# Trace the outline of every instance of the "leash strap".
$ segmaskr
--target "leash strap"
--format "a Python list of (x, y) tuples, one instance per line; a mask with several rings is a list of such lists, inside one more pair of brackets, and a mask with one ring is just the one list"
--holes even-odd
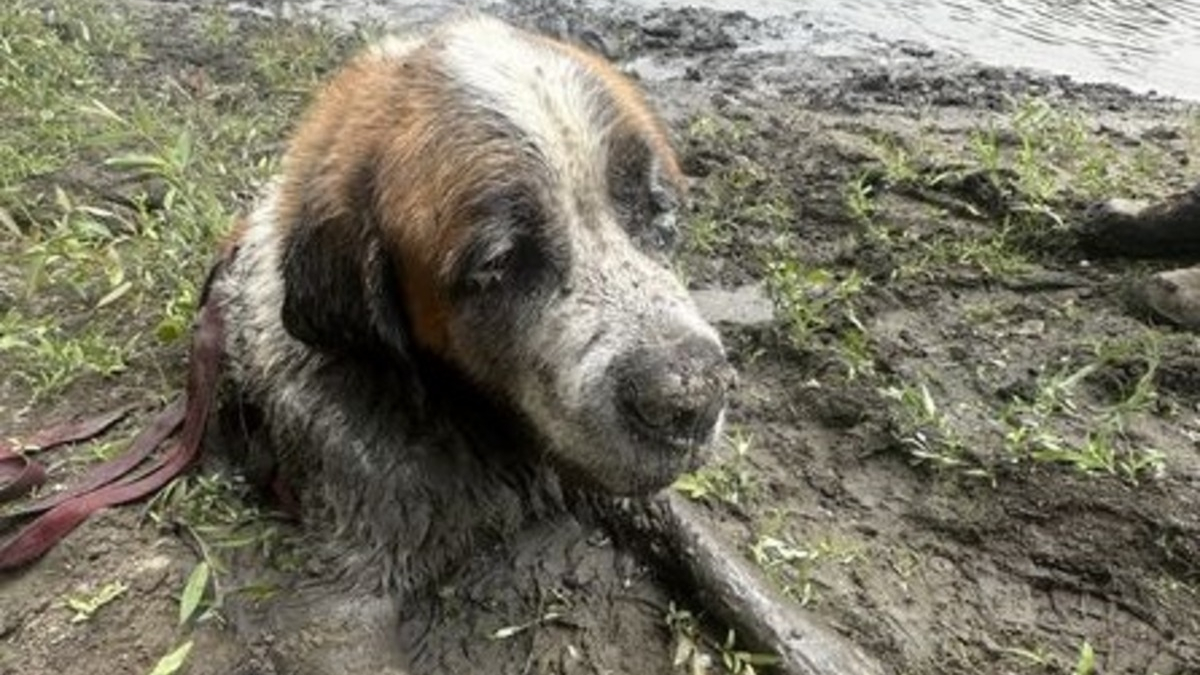
[[(15, 569), (38, 558), (97, 510), (137, 500), (154, 492), (188, 468), (198, 455), (206, 424), (215, 402), (223, 347), (224, 324), (211, 292), (212, 283), (232, 255), (232, 251), (210, 269), (201, 298), (201, 305), (192, 337), (186, 393), (156, 416), (149, 426), (136, 437), (124, 455), (94, 467), (75, 486), (7, 512), (1, 522), (29, 516), (37, 516), (8, 539), (0, 542), (0, 571)], [(37, 433), (24, 444), (0, 445), (0, 503), (19, 497), (46, 480), (46, 470), (28, 455), (99, 435), (129, 413), (128, 407), (95, 418), (62, 424)], [(153, 451), (182, 427), (181, 435), (163, 452), (151, 458)]]
[(68, 444), (90, 439), (100, 434), (125, 417), (132, 408), (128, 406), (96, 417), (62, 423), (40, 431), (22, 443), (0, 441), (0, 502), (19, 498), (34, 487), (44, 483), (47, 477), (44, 467), (29, 456)]

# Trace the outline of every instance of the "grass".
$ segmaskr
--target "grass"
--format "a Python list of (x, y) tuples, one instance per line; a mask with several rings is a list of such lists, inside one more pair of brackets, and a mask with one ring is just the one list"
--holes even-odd
[(870, 282), (854, 268), (838, 270), (806, 264), (800, 259), (777, 250), (766, 266), (766, 290), (773, 303), (786, 341), (801, 354), (829, 354), (838, 362), (846, 379), (854, 380), (875, 374), (876, 353), (874, 340), (858, 317), (858, 303), (862, 295), (870, 289)]
[(709, 637), (703, 629), (699, 618), (689, 610), (679, 608), (675, 603), (671, 603), (665, 617), (665, 623), (673, 638), (674, 645), (672, 665), (676, 670), (694, 675), (707, 675), (721, 672), (730, 675), (756, 675), (760, 668), (768, 668), (778, 663), (779, 659), (776, 655), (750, 651), (740, 647), (735, 630), (729, 629), (724, 640), (719, 641)]
[(9, 375), (35, 393), (35, 398), (59, 391), (82, 373), (90, 373), (103, 377), (113, 376), (125, 370), (130, 350), (115, 337), (100, 331), (88, 331), (74, 337), (65, 337), (63, 328), (50, 318), (38, 317), (23, 319), (13, 311), (0, 316), (0, 353), (25, 363), (37, 365), (16, 370)]
[[(897, 246), (899, 278), (938, 278), (960, 267), (980, 271), (987, 277), (1004, 277), (1028, 271), (1036, 262), (1070, 249), (1070, 223), (1076, 204), (1118, 196), (1145, 196), (1158, 194), (1171, 161), (1161, 149), (1148, 145), (1125, 151), (1079, 110), (1038, 98), (1011, 99), (1003, 113), (958, 136), (946, 137), (929, 130), (907, 137), (896, 134), (876, 134), (871, 140), (876, 164), (849, 180), (844, 189), (847, 216), (870, 226), (877, 237)], [(887, 191), (933, 205), (928, 221), (915, 234), (911, 227), (898, 239), (887, 226), (881, 225), (881, 199)]]
[(814, 572), (823, 564), (850, 565), (858, 561), (863, 555), (861, 547), (854, 543), (832, 536), (821, 537), (803, 543), (783, 530), (781, 523), (777, 522), (762, 528), (748, 548), (750, 558), (774, 580), (787, 595), (806, 607), (814, 605), (820, 599), (818, 585), (814, 578)]
[[(1038, 376), (1032, 396), (1027, 399), (1013, 401), (1000, 413), (1005, 425), (1005, 449), (1013, 459), (1064, 464), (1082, 473), (1103, 473), (1116, 476), (1133, 483), (1160, 475), (1165, 467), (1165, 456), (1159, 449), (1144, 447), (1127, 433), (1130, 420), (1136, 415), (1150, 412), (1157, 398), (1154, 383), (1160, 360), (1158, 342), (1150, 332), (1142, 341), (1123, 341), (1117, 345), (1107, 341), (1096, 345), (1092, 357), (1081, 365), (1065, 365)], [(1140, 371), (1126, 393), (1107, 406), (1080, 402), (1080, 389), (1101, 369), (1127, 357), (1131, 345), (1137, 345)]]
[[(825, 456), (848, 446), (870, 456), (877, 446), (857, 441), (882, 427), (910, 461), (935, 470), (914, 480), (918, 502), (921, 489), (969, 478), (970, 487), (947, 497), (955, 523), (967, 522), (989, 495), (975, 483), (1006, 481), (1004, 495), (1034, 494), (1046, 485), (1057, 486), (1084, 504), (1116, 493), (1157, 500), (1159, 489), (1128, 490), (1163, 477), (1168, 456), (1151, 445), (1176, 441), (1186, 452), (1194, 396), (1178, 390), (1179, 359), (1192, 363), (1194, 346), (1161, 353), (1151, 339), (1124, 338), (1139, 330), (1108, 295), (1109, 285), (1131, 269), (1123, 262), (1085, 260), (1074, 230), (1087, 203), (1111, 197), (1158, 197), (1181, 182), (1177, 144), (1146, 139), (1134, 147), (1128, 135), (1106, 127), (1108, 111), (1084, 112), (1063, 99), (1013, 99), (995, 113), (933, 109), (938, 125), (920, 127), (882, 114), (814, 113), (795, 126), (761, 121), (765, 142), (706, 115), (688, 131), (701, 137), (693, 160), (714, 170), (702, 178), (695, 251), (730, 258), (750, 249), (764, 260), (761, 273), (777, 309), (779, 342), (754, 337), (754, 348), (778, 349), (781, 343), (804, 354), (793, 372), (773, 373), (749, 367), (777, 397), (749, 413), (798, 429), (824, 422), (816, 397), (794, 389), (816, 380), (832, 395), (866, 398), (869, 411), (847, 431), (837, 419), (820, 429), (837, 440), (798, 450), (783, 443), (762, 450), (791, 459), (793, 451), (818, 465), (803, 478), (815, 482), (832, 473), (885, 470), (871, 457)], [(797, 536), (798, 526), (773, 529), (762, 524), (765, 502), (755, 500), (746, 514), (751, 522), (747, 554), (802, 603), (821, 603), (821, 565), (843, 561), (838, 542)], [(1065, 631), (1040, 628), (1030, 635), (1034, 649), (1007, 653), (1013, 672), (1094, 673), (1102, 667), (1104, 650), (1093, 650), (1077, 626)], [(734, 206), (775, 189), (781, 181), (797, 193), (796, 224), (766, 228)], [(931, 670), (987, 671), (1004, 636), (995, 633), (949, 645), (960, 668), (930, 666)], [(897, 584), (922, 575), (923, 547), (887, 556)], [(739, 155), (766, 169), (743, 181), (730, 174)], [(819, 498), (841, 518), (847, 513), (834, 489)], [(690, 486), (712, 502), (719, 480)], [(871, 613), (853, 600), (838, 597), (836, 609)], [(1200, 126), (1193, 121), (1190, 150), (1194, 160)], [(914, 528), (906, 526), (881, 538), (906, 537)], [(1127, 118), (1138, 123), (1150, 117), (1135, 109)], [(1025, 517), (1012, 511), (1010, 526), (1019, 527)], [(830, 216), (828, 196), (842, 213)], [(1179, 480), (1163, 489), (1182, 489)]]
[[(209, 8), (194, 21), (184, 14), (158, 14), (152, 23), (121, 3), (62, 0), (51, 5), (17, 0), (0, 6), (0, 192), (0, 327), (0, 355), (5, 396), (14, 408), (36, 406), (68, 395), (82, 377), (91, 381), (90, 390), (120, 378), (156, 382), (162, 393), (178, 390), (183, 370), (175, 365), (195, 313), (200, 284), (221, 239), (261, 185), (277, 168), (281, 139), (318, 80), (358, 41), (311, 21), (264, 26)], [(153, 668), (160, 675), (176, 672), (186, 662), (192, 641), (186, 637), (194, 622), (218, 621), (228, 593), (270, 594), (269, 586), (230, 587), (229, 554), (249, 547), (284, 568), (293, 561), (275, 520), (246, 501), (246, 487), (226, 477), (194, 475), (176, 481), (154, 499), (148, 513), (159, 527), (188, 533), (202, 557), (180, 594), (181, 641)], [(121, 593), (108, 586), (67, 599), (78, 620), (86, 620)], [(97, 460), (119, 447), (113, 443), (91, 453)], [(172, 22), (169, 36), (161, 31), (161, 22)]]
[[(847, 217), (862, 228), (858, 236), (885, 250), (895, 262), (893, 280), (935, 284), (966, 271), (983, 279), (1014, 277), (1034, 271), (1072, 249), (1069, 211), (1077, 202), (1117, 194), (1137, 194), (1152, 190), (1163, 169), (1161, 151), (1121, 152), (1083, 113), (1039, 99), (1011, 100), (1003, 113), (955, 137), (938, 136), (936, 129), (923, 128), (918, 136), (876, 132), (868, 138), (876, 162), (851, 173), (841, 195)], [(912, 456), (925, 463), (987, 476), (991, 470), (965, 451), (968, 441), (955, 429), (957, 422), (934, 400), (926, 384), (878, 379), (878, 340), (859, 318), (862, 299), (876, 290), (855, 266), (809, 264), (799, 249), (778, 247), (767, 258), (765, 277), (788, 343), (803, 352), (833, 355), (847, 380), (863, 379), (877, 386), (895, 404), (899, 437)], [(1112, 473), (1133, 481), (1161, 470), (1161, 456), (1152, 450), (1133, 451), (1118, 420), (1081, 439), (1042, 418), (1028, 422), (1006, 426), (1002, 443), (1018, 461), (1060, 462), (1088, 472)], [(924, 204), (925, 212), (895, 211), (899, 198)], [(994, 424), (1013, 419), (1006, 411), (982, 411)]]
[[(0, 6), (0, 231), (0, 355), (5, 396), (33, 406), (67, 395), (81, 378), (100, 384), (161, 370), (161, 391), (177, 391), (181, 369), (174, 367), (195, 308), (197, 285), (221, 236), (276, 166), (280, 139), (320, 77), (354, 43), (319, 24), (276, 24), (266, 30), (211, 8), (175, 28), (185, 36), (172, 48), (113, 3), (58, 1), (48, 22), (39, 3), (17, 0)], [(997, 474), (974, 450), (981, 441), (1001, 463), (1143, 482), (1163, 471), (1162, 457), (1137, 446), (1129, 427), (1138, 416), (1161, 413), (1162, 396), (1154, 388), (1159, 361), (1149, 345), (1108, 342), (1043, 365), (1027, 398), (976, 410), (953, 398), (933, 371), (927, 379), (900, 379), (864, 316), (870, 301), (922, 284), (933, 287), (965, 268), (989, 279), (1021, 273), (1053, 257), (1075, 201), (1102, 196), (1156, 195), (1168, 157), (1156, 146), (1131, 151), (1097, 130), (1096, 123), (1057, 103), (1022, 99), (967, 133), (876, 134), (870, 139), (877, 162), (848, 171), (840, 198), (855, 236), (866, 229), (898, 263), (895, 286), (856, 268), (852, 256), (836, 257), (799, 238), (797, 220), (813, 217), (799, 208), (805, 178), (822, 178), (828, 167), (804, 167), (803, 142), (786, 143), (789, 164), (771, 161), (752, 123), (705, 113), (690, 120), (689, 144), (733, 147), (698, 180), (685, 248), (701, 256), (729, 256), (744, 248), (766, 252), (763, 272), (780, 312), (784, 337), (793, 348), (835, 357), (846, 381), (860, 379), (884, 391), (895, 434), (913, 459), (946, 471), (995, 478)], [(218, 620), (229, 594), (269, 595), (275, 589), (264, 584), (235, 587), (229, 559), (249, 548), (286, 568), (298, 562), (274, 520), (245, 501), (245, 486), (218, 476), (196, 474), (172, 486), (150, 506), (150, 518), (162, 528), (185, 533), (201, 554), (179, 595), (180, 622), (186, 626)], [(683, 478), (675, 487), (691, 498), (745, 509), (757, 526), (746, 553), (803, 603), (821, 603), (820, 566), (854, 564), (864, 552), (835, 535), (807, 539), (778, 523), (763, 524), (764, 497), (751, 457), (762, 449), (749, 429), (731, 435), (725, 459)], [(730, 636), (716, 641), (702, 637), (691, 614), (674, 608), (668, 618), (680, 667), (751, 673), (765, 663)], [(1119, 365), (1132, 374), (1114, 391), (1099, 397), (1094, 380)], [(169, 673), (189, 658), (186, 632), (157, 668)], [(500, 630), (513, 635), (555, 618), (550, 611)], [(922, 565), (915, 553), (892, 562), (901, 579)], [(207, 50), (196, 69), (179, 44)], [(81, 604), (97, 600), (99, 587), (79, 593)], [(895, 209), (917, 200), (920, 217)], [(1056, 666), (1087, 665), (1081, 649), (1074, 665), (1059, 657)], [(1189, 142), (1200, 149), (1199, 116)], [(804, 222), (815, 234), (825, 224)]]
[[(212, 573), (215, 596), (215, 606), (219, 607), (224, 595), (220, 577), (229, 571), (227, 554), (251, 548), (259, 559), (271, 561), (275, 567), (282, 569), (294, 568), (297, 564), (287, 539), (273, 514), (259, 509), (250, 497), (251, 488), (241, 480), (224, 474), (190, 474), (174, 481), (152, 499), (148, 512), (150, 519), (162, 528), (183, 531), (193, 540)], [(255, 593), (262, 592), (262, 588), (255, 586)]]
[(953, 419), (945, 413), (932, 394), (928, 385), (923, 382), (910, 382), (887, 387), (881, 390), (882, 397), (895, 403), (895, 415), (898, 437), (908, 453), (919, 462), (928, 464), (939, 470), (960, 470), (969, 475), (982, 476), (990, 475), (987, 469), (980, 466), (976, 458), (967, 452), (967, 443)]
[(869, 172), (862, 172), (846, 186), (843, 196), (848, 213), (854, 221), (864, 225), (870, 225), (879, 208), (875, 195), (876, 190), (873, 178)]
[(999, 224), (998, 230), (981, 237), (964, 237), (956, 233), (937, 234), (919, 241), (901, 269), (904, 276), (938, 275), (935, 270), (969, 269), (978, 271), (989, 277), (1001, 277), (1014, 275), (1030, 270), (1033, 265), (1026, 253), (1012, 243), (1019, 231), (1010, 218)]
[(39, 5), (20, 0), (0, 8), (0, 118), (0, 218), (15, 237), (5, 248), (0, 288), (15, 298), (0, 314), (7, 379), (35, 403), (60, 395), (82, 374), (105, 380), (132, 367), (150, 371), (186, 333), (195, 309), (199, 283), (220, 239), (256, 189), (276, 167), (279, 139), (316, 81), (347, 47), (318, 25), (298, 24), (268, 31), (242, 27), (236, 37), (228, 18), (211, 9), (203, 29), (183, 23), (178, 30), (195, 31), (196, 49), (225, 49), (233, 39), (240, 41), (228, 73), (190, 69), (183, 53), (163, 53), (139, 28), (139, 19), (116, 4), (60, 1), (45, 17)]
[(737, 507), (747, 507), (758, 491), (758, 486), (749, 457), (753, 439), (751, 435), (741, 430), (732, 430), (723, 440), (728, 452), (727, 456), (716, 461), (711, 461), (696, 471), (682, 475), (674, 484), (674, 489), (694, 501), (714, 501)]
[[(720, 252), (724, 253), (739, 231), (746, 228), (772, 233), (783, 233), (795, 220), (795, 207), (791, 193), (773, 172), (748, 153), (737, 152), (727, 162), (723, 162), (703, 177), (693, 191), (691, 211), (687, 220), (683, 244), (684, 250), (694, 254), (710, 255)], [(685, 132), (687, 142), (702, 149), (715, 147), (725, 150), (738, 147), (748, 139), (749, 128), (746, 122), (701, 114), (690, 119)]]
[[(1098, 129), (1098, 124), (1080, 111), (1057, 102), (1030, 98), (1010, 100), (1003, 111), (971, 129), (943, 132), (928, 126), (915, 133), (876, 132), (868, 138), (874, 161), (852, 173), (843, 190), (844, 213), (861, 228), (858, 238), (886, 251), (894, 262), (892, 280), (911, 288), (939, 284), (948, 279), (1002, 279), (1056, 266), (1073, 250), (1071, 228), (1078, 204), (1113, 196), (1143, 196), (1160, 190), (1169, 162), (1163, 149), (1148, 143), (1131, 150)], [(940, 378), (935, 374), (925, 381), (899, 378), (877, 368), (877, 339), (857, 318), (858, 297), (875, 289), (854, 284), (855, 269), (811, 270), (792, 258), (770, 267), (767, 278), (792, 343), (812, 347), (821, 333), (837, 332), (847, 380), (866, 378), (890, 404), (896, 437), (912, 459), (938, 469), (993, 479), (1001, 465), (1056, 464), (1080, 473), (1110, 475), (1134, 484), (1163, 473), (1164, 453), (1142, 446), (1128, 428), (1139, 415), (1156, 414), (1153, 384), (1159, 356), (1146, 342), (1121, 355), (1095, 353), (1070, 367), (1049, 365), (1038, 375), (1028, 400), (968, 402), (939, 400)], [(1138, 374), (1116, 400), (1099, 401), (1089, 378), (1119, 362), (1132, 363)], [(843, 289), (829, 281), (838, 278), (850, 280)]]
[[(1047, 366), (1036, 377), (1029, 392), (983, 410), (948, 413), (925, 382), (907, 382), (882, 388), (883, 397), (892, 402), (897, 435), (906, 452), (917, 461), (935, 468), (995, 480), (998, 469), (1005, 465), (1059, 465), (1082, 474), (1104, 474), (1135, 484), (1160, 476), (1165, 468), (1165, 454), (1156, 448), (1146, 447), (1127, 430), (1138, 415), (1154, 414), (1157, 396), (1154, 384), (1159, 364), (1159, 345), (1153, 333), (1148, 332), (1141, 339), (1097, 342), (1086, 359), (1065, 361)], [(1089, 389), (1102, 371), (1129, 363), (1137, 373), (1115, 400), (1105, 402)], [(968, 452), (971, 446), (1001, 447), (997, 454)]]
[[(248, 600), (261, 600), (273, 596), (277, 590), (271, 582), (248, 578), (245, 569), (234, 575), (232, 568), (233, 556), (241, 552), (251, 552), (254, 560), (263, 561), (278, 570), (296, 570), (299, 565), (294, 544), (282, 531), (278, 519), (255, 506), (244, 483), (222, 474), (207, 475), (189, 474), (175, 480), (152, 498), (147, 510), (149, 518), (159, 529), (184, 533), (196, 547), (200, 557), (180, 592), (178, 625), (183, 630), (180, 640), (171, 651), (161, 657), (152, 672), (161, 675), (169, 675), (185, 665), (192, 646), (191, 631), (201, 623), (225, 624), (222, 612), (229, 594), (237, 594)], [(227, 586), (232, 580), (241, 583), (236, 588)]]
[(785, 330), (793, 346), (801, 350), (810, 349), (817, 333), (829, 330), (846, 323), (858, 325), (854, 313), (855, 301), (864, 291), (868, 284), (867, 280), (854, 269), (840, 273), (827, 268), (808, 265), (797, 258), (777, 253), (776, 259), (767, 264), (767, 290), (775, 305)]

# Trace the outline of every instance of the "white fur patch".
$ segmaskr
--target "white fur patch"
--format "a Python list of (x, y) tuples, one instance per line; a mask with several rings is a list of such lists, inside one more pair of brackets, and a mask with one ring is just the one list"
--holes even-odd
[(416, 49), (424, 44), (425, 40), (421, 38), (407, 36), (391, 35), (383, 38), (371, 47), (371, 53), (382, 58), (400, 60), (406, 57)]
[(595, 183), (602, 185), (604, 145), (608, 130), (603, 118), (605, 89), (583, 64), (507, 25), (493, 19), (479, 17), (456, 24), (448, 30), (444, 55), (446, 65), (456, 80), (481, 98), (479, 104), (492, 109), (506, 118), (533, 140), (565, 183), (563, 195)]

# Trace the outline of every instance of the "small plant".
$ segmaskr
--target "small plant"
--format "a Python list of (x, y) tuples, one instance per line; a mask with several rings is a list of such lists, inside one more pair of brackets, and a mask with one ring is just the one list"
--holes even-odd
[(847, 184), (844, 193), (844, 199), (848, 213), (857, 222), (868, 225), (877, 212), (878, 206), (875, 200), (875, 190), (870, 175), (863, 173)]
[(752, 130), (746, 121), (714, 116), (702, 113), (697, 115), (690, 120), (686, 128), (686, 135), (690, 138), (706, 142), (713, 142), (718, 141), (736, 144), (741, 142), (751, 134)]
[(492, 631), (489, 635), (490, 640), (506, 640), (543, 626), (558, 623), (570, 625), (569, 616), (573, 607), (573, 601), (569, 594), (560, 588), (551, 587), (546, 590), (539, 592), (538, 605), (533, 618), (522, 622), (506, 625)]
[(1006, 648), (999, 650), (1004, 654), (1012, 657), (1041, 671), (1049, 672), (1068, 673), (1072, 675), (1095, 675), (1097, 671), (1095, 650), (1088, 640), (1084, 639), (1073, 659), (1065, 658), (1059, 654), (1055, 654), (1043, 646), (1038, 646), (1032, 649), (1018, 648)]
[[(200, 552), (200, 559), (189, 574), (179, 597), (178, 624), (189, 632), (194, 623), (223, 620), (220, 614), (227, 592), (221, 576), (226, 572), (225, 553), (232, 549), (252, 548), (259, 555), (284, 570), (294, 563), (281, 533), (272, 518), (247, 502), (247, 486), (227, 476), (217, 475), (188, 475), (174, 480), (151, 500), (147, 508), (148, 517), (161, 527), (179, 528), (190, 535)], [(152, 675), (173, 675), (187, 662), (193, 640), (187, 639), (161, 658), (152, 671)], [(276, 589), (268, 585), (251, 583), (233, 591), (259, 600), (273, 595)]]
[(1051, 374), (1039, 377), (1031, 400), (1013, 401), (1002, 411), (1001, 418), (1005, 425), (1005, 446), (1007, 454), (1014, 459), (1063, 464), (1084, 473), (1102, 473), (1116, 476), (1134, 484), (1146, 477), (1160, 474), (1164, 468), (1165, 456), (1158, 449), (1133, 447), (1126, 437), (1126, 427), (1131, 416), (1146, 411), (1156, 398), (1153, 382), (1158, 367), (1157, 346), (1150, 340), (1144, 358), (1144, 368), (1125, 397), (1110, 406), (1086, 405), (1080, 402), (1078, 392), (1082, 384), (1125, 351), (1106, 346), (1096, 346), (1097, 359), (1076, 367), (1063, 367)]
[(818, 565), (828, 562), (844, 565), (854, 563), (862, 556), (859, 547), (827, 537), (819, 539), (807, 546), (800, 545), (790, 535), (771, 532), (779, 526), (766, 527), (767, 533), (760, 534), (748, 549), (751, 559), (779, 584), (783, 591), (804, 606), (808, 606), (817, 601), (817, 591), (811, 576)]
[(1022, 251), (1012, 246), (1008, 234), (1012, 231), (1009, 218), (995, 232), (982, 236), (963, 236), (959, 234), (939, 235), (921, 243), (919, 260), (909, 266), (913, 272), (925, 272), (956, 267), (968, 267), (977, 269), (990, 277), (1002, 277), (1020, 273), (1029, 269), (1030, 261)]
[(749, 547), (750, 555), (752, 560), (779, 582), (785, 593), (795, 598), (802, 606), (808, 606), (814, 602), (816, 595), (810, 576), (811, 568), (817, 557), (815, 553), (800, 547), (787, 540), (772, 536), (761, 536)]
[(712, 499), (734, 506), (745, 506), (756, 490), (757, 486), (748, 457), (753, 438), (740, 430), (736, 430), (724, 438), (724, 444), (732, 453), (727, 458), (710, 464), (694, 472), (682, 475), (674, 484), (674, 489), (693, 500), (704, 501)]
[(838, 352), (842, 362), (846, 366), (846, 378), (852, 381), (864, 376), (870, 376), (875, 374), (875, 354), (872, 339), (867, 331), (853, 314), (849, 316), (853, 326), (842, 332), (838, 346)]
[(1030, 665), (1045, 668), (1055, 665), (1055, 658), (1044, 646), (1038, 646), (1032, 649), (1018, 648), (1005, 648), (1000, 650), (1003, 654), (1015, 657), (1021, 661)]
[(1081, 644), (1078, 656), (1073, 671), (1073, 675), (1092, 675), (1096, 672), (1095, 655), (1094, 649), (1090, 643), (1085, 639)]
[(214, 5), (204, 10), (202, 25), (202, 33), (207, 43), (216, 48), (227, 48), (234, 37), (234, 30), (233, 23), (226, 9), (218, 5)]
[(898, 404), (897, 424), (900, 431), (900, 441), (917, 461), (929, 464), (937, 469), (959, 469), (970, 475), (987, 476), (988, 472), (977, 464), (967, 453), (966, 445), (950, 421), (939, 407), (927, 385), (909, 383), (884, 388), (880, 394)]
[(697, 618), (690, 611), (678, 609), (673, 601), (669, 607), (665, 621), (675, 640), (675, 646), (672, 667), (677, 670), (683, 670), (690, 675), (708, 675), (715, 672), (715, 663), (709, 652), (719, 654), (724, 673), (731, 675), (756, 675), (758, 668), (775, 665), (780, 659), (775, 655), (748, 651), (738, 647), (736, 634), (733, 629), (729, 629), (724, 640), (719, 642), (704, 635)]
[(154, 668), (150, 671), (149, 675), (172, 675), (180, 670), (186, 662), (194, 643), (192, 640), (186, 640), (170, 652), (159, 659)]
[(106, 584), (93, 593), (86, 595), (65, 597), (65, 603), (68, 608), (75, 612), (71, 619), (72, 624), (89, 621), (98, 610), (114, 601), (128, 590), (128, 586), (122, 582), (118, 581)]
[(807, 266), (797, 259), (781, 257), (767, 265), (767, 290), (777, 309), (777, 313), (782, 319), (792, 344), (798, 349), (808, 349), (815, 334), (832, 326), (837, 311), (852, 314), (853, 302), (864, 290), (868, 282), (855, 270), (851, 270), (840, 278), (827, 269)]
[(714, 213), (697, 213), (687, 219), (685, 227), (686, 245), (689, 250), (710, 255), (715, 253), (720, 247), (728, 244), (733, 239), (728, 224), (717, 218)]
[(260, 35), (252, 41), (250, 49), (256, 73), (267, 84), (279, 93), (307, 96), (323, 75), (342, 53), (337, 37), (328, 22), (294, 22), (291, 30), (283, 32), (273, 31)]
[(884, 180), (888, 183), (894, 185), (905, 183), (915, 183), (920, 181), (921, 172), (912, 154), (902, 139), (892, 135), (878, 134), (871, 139), (877, 158), (882, 164)]
[(737, 232), (750, 228), (785, 233), (795, 218), (794, 199), (790, 191), (765, 166), (750, 158), (750, 153), (741, 147), (748, 134), (746, 122), (728, 120), (707, 115), (700, 115), (692, 119), (687, 128), (687, 136), (693, 144), (712, 148), (727, 159), (706, 174), (693, 191), (692, 207), (686, 221), (685, 237), (682, 243), (687, 251), (709, 255), (729, 245)]
[(987, 173), (994, 176), (999, 173), (1002, 166), (1002, 156), (997, 134), (993, 128), (986, 129), (976, 129), (969, 134), (968, 146), (974, 158)]
[[(222, 474), (209, 475), (188, 475), (175, 480), (154, 497), (147, 510), (150, 519), (158, 525), (181, 529), (190, 535), (200, 551), (201, 561), (193, 571), (181, 597), (181, 623), (195, 616), (200, 619), (217, 615), (222, 607), (227, 591), (221, 577), (226, 572), (225, 553), (235, 549), (249, 549), (282, 570), (296, 566), (291, 546), (284, 536), (272, 514), (265, 513), (249, 503), (246, 485)], [(259, 597), (270, 595), (274, 589), (252, 584), (247, 591)], [(196, 611), (203, 603), (206, 612), (197, 615)]]

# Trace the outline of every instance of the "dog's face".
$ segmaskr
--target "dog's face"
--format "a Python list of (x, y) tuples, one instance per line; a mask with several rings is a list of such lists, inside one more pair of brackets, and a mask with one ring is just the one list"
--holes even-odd
[(409, 358), (433, 354), (526, 417), (561, 470), (621, 495), (654, 491), (697, 463), (718, 432), (733, 374), (715, 330), (703, 320), (666, 264), (684, 184), (660, 125), (632, 86), (606, 63), (575, 48), (522, 32), (490, 19), (474, 19), (450, 25), (424, 42), (385, 42), (356, 61), (323, 92), (293, 143), (286, 163), (278, 216), (283, 227), (284, 325), (294, 337), (326, 350), (373, 350)]

